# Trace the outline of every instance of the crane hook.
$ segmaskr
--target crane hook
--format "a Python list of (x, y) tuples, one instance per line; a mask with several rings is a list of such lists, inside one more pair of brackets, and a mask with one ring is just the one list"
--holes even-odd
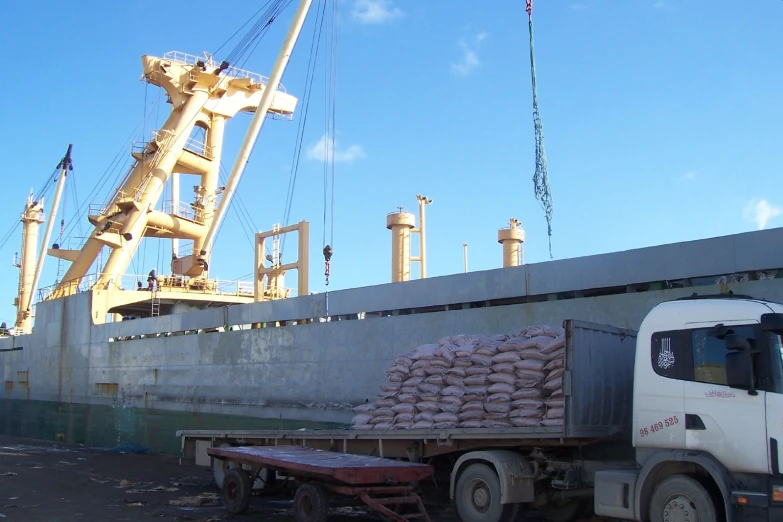
[(325, 285), (327, 286), (329, 285), (330, 271), (330, 262), (333, 252), (333, 251), (330, 245), (326, 245), (323, 250), (323, 254), (325, 259)]

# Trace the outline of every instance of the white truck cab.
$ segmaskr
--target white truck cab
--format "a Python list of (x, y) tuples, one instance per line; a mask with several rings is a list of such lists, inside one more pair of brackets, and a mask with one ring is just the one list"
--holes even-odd
[(633, 388), (633, 441), (638, 469), (634, 470), (607, 470), (596, 473), (594, 505), (596, 514), (634, 521), (783, 521), (783, 458), (779, 444), (783, 443), (783, 372), (781, 335), (783, 331), (783, 305), (743, 296), (722, 295), (718, 296), (695, 296), (659, 304), (647, 315), (638, 331)]

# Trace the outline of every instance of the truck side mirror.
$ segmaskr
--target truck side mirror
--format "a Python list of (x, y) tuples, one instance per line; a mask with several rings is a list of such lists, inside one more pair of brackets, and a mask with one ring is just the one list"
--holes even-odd
[(760, 320), (761, 327), (764, 331), (773, 332), (778, 334), (783, 333), (783, 314), (779, 313), (769, 313), (765, 314), (762, 314)]
[(729, 387), (734, 388), (747, 389), (749, 395), (756, 395), (758, 394), (755, 388), (755, 379), (753, 368), (752, 348), (748, 340), (742, 335), (732, 333), (725, 336), (726, 349), (730, 351), (725, 356), (726, 380)]
[(746, 352), (750, 353), (751, 349), (750, 345), (748, 341), (744, 336), (737, 334), (732, 333), (726, 335), (724, 340), (727, 349), (731, 351)]
[(735, 351), (726, 354), (725, 358), (726, 378), (728, 386), (732, 388), (750, 389), (752, 385), (752, 371), (751, 358), (747, 352)]

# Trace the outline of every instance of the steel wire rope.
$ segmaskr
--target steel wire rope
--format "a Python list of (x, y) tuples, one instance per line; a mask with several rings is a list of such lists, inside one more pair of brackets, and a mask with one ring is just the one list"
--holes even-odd
[[(335, 161), (336, 131), (336, 112), (337, 90), (337, 54), (338, 33), (336, 25), (338, 20), (337, 12), (338, 8), (338, 0), (333, 0), (332, 33), (332, 48), (329, 56), (331, 61), (331, 112), (332, 158), (330, 167), (331, 171), (330, 222), (330, 240), (329, 244), (334, 250), (334, 217), (335, 175)], [(325, 238), (325, 228), (324, 231), (324, 243), (326, 243)]]
[(264, 9), (270, 4), (272, 0), (269, 0), (241, 26), (219, 47), (211, 54), (215, 55), (234, 38), (244, 27)]
[(289, 5), (291, 0), (274, 0), (274, 4), (258, 20), (226, 58), (226, 61), (230, 63), (237, 63), (236, 67), (240, 69), (244, 68), (247, 61), (253, 54), (258, 45), (281, 12)]
[[(303, 138), (309, 113), (309, 108), (315, 69), (320, 47), (321, 34), (323, 30), (326, 8), (326, 0), (323, 0), (323, 7), (317, 15), (313, 31), (313, 38), (311, 42), (310, 54), (305, 82), (304, 96), (305, 100), (302, 118), (300, 119), (297, 131), (297, 137), (295, 143), (286, 202), (284, 210), (283, 226), (287, 226), (289, 223), (299, 166), (303, 144)], [(281, 240), (280, 252), (281, 256), (284, 253), (286, 238), (285, 234)]]
[[(79, 207), (75, 210), (74, 219), (64, 233), (64, 237), (69, 237), (75, 223), (80, 220), (89, 201), (101, 191), (108, 181), (110, 174), (117, 170), (120, 163), (119, 161), (126, 150), (127, 143), (132, 142), (132, 138), (142, 124), (143, 119), (138, 122), (136, 126), (130, 134), (123, 142), (118, 151), (106, 169), (99, 178), (98, 182), (88, 194)], [(120, 170), (120, 171), (115, 177), (113, 187), (116, 191), (118, 181), (124, 170)], [(153, 105), (153, 108), (160, 103), (160, 95)], [(123, 164), (127, 165), (128, 161), (127, 158)]]
[[(237, 191), (235, 194), (235, 199), (230, 202), (229, 206), (236, 214), (241, 226), (243, 232), (248, 240), (251, 248), (254, 248), (254, 243), (252, 238), (254, 225), (248, 211), (241, 200)], [(221, 171), (220, 175), (221, 181), (225, 182), (226, 176), (224, 175), (225, 171), (221, 164)], [(218, 236), (225, 222), (224, 222), (219, 225), (217, 236)], [(251, 229), (251, 233), (249, 235), (247, 229)]]

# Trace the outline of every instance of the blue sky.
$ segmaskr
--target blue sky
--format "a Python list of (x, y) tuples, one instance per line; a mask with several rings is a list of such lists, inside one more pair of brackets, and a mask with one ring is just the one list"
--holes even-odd
[[(783, 199), (776, 190), (781, 172), (783, 54), (779, 52), (783, 1), (767, 0), (740, 3), (723, 0), (592, 0), (538, 2), (534, 12), (538, 90), (554, 204), (553, 255), (559, 259), (781, 226)], [(466, 2), (462, 1), (346, 0), (339, 1), (336, 111), (337, 149), (331, 290), (389, 282), (391, 239), (384, 218), (399, 205), (414, 210), (419, 192), (435, 200), (427, 212), (428, 276), (462, 272), (462, 243), (468, 242), (470, 271), (500, 267), (502, 254), (495, 235), (513, 216), (526, 230), (525, 260), (531, 263), (549, 260), (545, 215), (533, 195), (534, 152), (527, 25), (523, 1)], [(30, 188), (39, 190), (71, 142), (74, 146), (74, 181), (81, 204), (118, 154), (126, 162), (131, 140), (142, 140), (165, 119), (166, 105), (152, 112), (143, 131), (132, 132), (159, 96), (159, 89), (140, 82), (140, 56), (177, 50), (193, 54), (216, 51), (260, 6), (229, 0), (217, 4), (200, 0), (186, 3), (82, 1), (70, 4), (9, 0), (0, 23), (5, 131), (0, 146), (3, 162), (5, 203), (0, 210), (0, 233), (17, 221)], [(283, 215), (300, 111), (292, 121), (267, 121), (241, 183), (239, 192), (256, 228), (269, 230)], [(324, 291), (321, 251), (323, 234), (323, 167), (314, 148), (324, 134), (324, 65), (320, 61), (316, 74), (290, 221), (311, 221), (311, 291)], [(218, 239), (211, 266), (211, 275), (231, 280), (252, 271), (253, 252), (237, 215), (231, 210)], [(294, 10), (293, 4), (280, 16), (244, 68), (268, 75)], [(302, 96), (314, 20), (312, 11), (282, 82), (291, 94)], [(17, 273), (10, 263), (22, 240), (16, 235), (1, 249), (6, 264), (0, 290), (7, 297), (0, 308), (0, 319), (13, 323)], [(163, 273), (170, 246), (149, 240), (130, 270), (145, 273), (155, 265)], [(223, 159), (229, 171), (250, 118), (242, 114), (230, 122)], [(53, 284), (58, 260), (48, 258), (40, 286)], [(71, 195), (63, 214), (70, 228), (75, 206)], [(108, 185), (88, 202), (104, 203)], [(284, 257), (293, 261), (292, 237)], [(183, 179), (183, 195), (195, 183)], [(326, 242), (331, 241), (332, 227), (327, 223)]]

